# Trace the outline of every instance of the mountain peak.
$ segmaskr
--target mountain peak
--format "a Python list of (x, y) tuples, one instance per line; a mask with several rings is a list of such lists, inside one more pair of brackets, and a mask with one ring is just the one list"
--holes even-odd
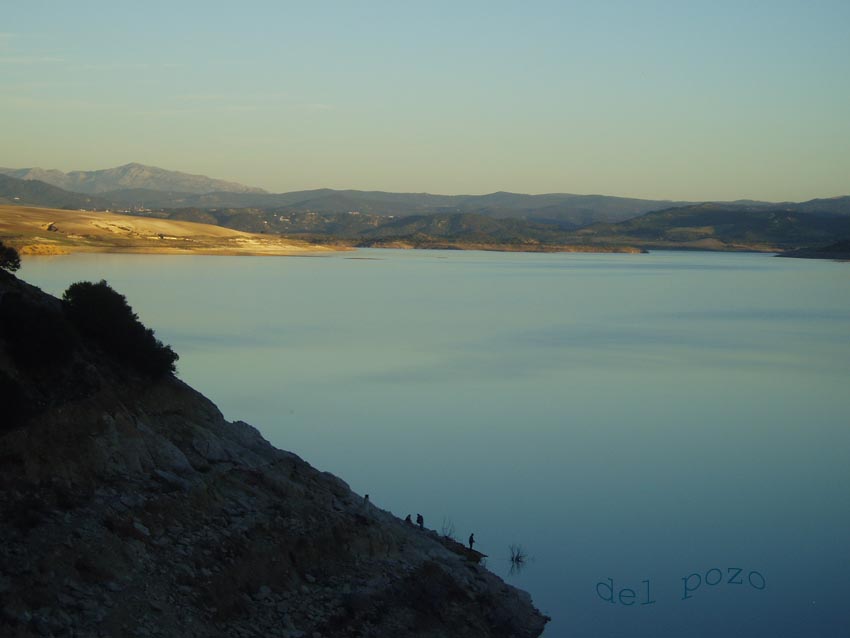
[(159, 168), (147, 165), (142, 164), (137, 162), (131, 162), (126, 164), (115, 167), (111, 169), (102, 169), (103, 172), (110, 171), (124, 171), (136, 169), (153, 170), (164, 170)]
[(266, 193), (263, 189), (247, 186), (239, 183), (145, 165), (137, 162), (133, 162), (116, 167), (91, 171), (73, 171), (66, 173), (54, 169), (46, 170), (39, 168), (9, 169), (0, 169), (0, 172), (19, 179), (30, 180), (39, 180), (66, 190), (88, 194), (96, 194), (125, 189), (145, 189), (155, 191), (164, 191), (179, 192), (199, 195), (215, 192), (244, 193)]

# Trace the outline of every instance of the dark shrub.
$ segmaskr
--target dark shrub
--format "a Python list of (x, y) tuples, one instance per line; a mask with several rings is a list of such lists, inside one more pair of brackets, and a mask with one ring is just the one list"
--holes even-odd
[(2, 241), (0, 241), (0, 268), (12, 272), (19, 270), (21, 264), (19, 255), (16, 249), (12, 247), (4, 245)]
[(8, 353), (19, 368), (31, 370), (64, 363), (68, 361), (77, 344), (77, 337), (71, 325), (61, 312), (47, 305), (25, 300), (20, 294), (10, 293), (4, 295), (0, 304), (0, 333), (4, 336)]
[(178, 355), (156, 338), (153, 331), (142, 324), (127, 302), (125, 297), (111, 288), (103, 279), (99, 283), (81, 282), (72, 284), (63, 295), (67, 315), (80, 333), (98, 343), (106, 351), (121, 361), (148, 375), (156, 377), (174, 372)]

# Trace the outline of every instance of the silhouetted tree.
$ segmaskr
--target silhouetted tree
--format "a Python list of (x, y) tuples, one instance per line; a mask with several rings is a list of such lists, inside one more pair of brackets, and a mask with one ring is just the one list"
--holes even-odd
[(0, 268), (13, 273), (19, 269), (21, 264), (18, 252), (13, 247), (4, 245), (2, 241), (0, 241)]
[(125, 297), (111, 288), (106, 281), (97, 282), (78, 282), (71, 285), (63, 295), (67, 316), (81, 334), (97, 342), (109, 353), (140, 371), (155, 377), (174, 372), (178, 355), (168, 346), (156, 339), (154, 332), (143, 325), (127, 302)]

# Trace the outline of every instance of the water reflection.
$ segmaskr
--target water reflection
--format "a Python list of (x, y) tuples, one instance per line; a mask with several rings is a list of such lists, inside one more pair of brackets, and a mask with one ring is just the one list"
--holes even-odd
[(509, 560), (510, 564), (509, 573), (510, 576), (515, 576), (521, 573), (526, 567), (530, 559), (524, 547), (521, 544), (513, 543), (509, 547)]
[[(656, 253), (649, 255), (530, 255), (412, 251), (363, 251), (360, 256), (379, 260), (350, 260), (351, 255), (309, 260), (110, 256), (84, 256), (25, 262), (22, 276), (57, 293), (74, 280), (106, 278), (180, 355), (181, 376), (216, 401), (228, 418), (251, 421), (273, 442), (346, 479), (354, 489), (403, 517), (412, 505), (429, 521), (451, 520), (458, 530), (475, 530), (475, 548), (490, 556), (489, 567), (530, 591), (542, 610), (553, 617), (548, 636), (838, 636), (850, 625), (844, 593), (850, 520), (850, 491), (846, 490), (850, 453), (848, 374), (850, 367), (850, 282), (847, 265), (742, 254)], [(757, 572), (765, 578), (766, 589), (704, 584), (729, 566)], [(538, 559), (514, 566), (508, 547), (519, 539)], [(699, 573), (701, 587), (682, 601), (682, 579)], [(610, 582), (616, 603), (600, 599), (595, 585)], [(648, 595), (656, 604), (629, 606), (620, 602)]]

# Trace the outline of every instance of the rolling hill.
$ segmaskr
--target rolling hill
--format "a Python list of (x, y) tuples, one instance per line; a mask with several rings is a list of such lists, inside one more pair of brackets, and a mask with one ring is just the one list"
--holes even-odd
[(97, 197), (67, 191), (42, 181), (17, 179), (0, 173), (0, 204), (10, 204), (75, 209), (83, 209), (104, 208), (108, 207), (108, 202)]
[(827, 244), (850, 236), (850, 214), (842, 212), (850, 201), (849, 197), (776, 207), (732, 206), (716, 204), (704, 204), (651, 212), (636, 218), (614, 224), (594, 224), (569, 234), (577, 240), (589, 243), (616, 244), (626, 243), (648, 248), (694, 248), (714, 250), (746, 249), (763, 250), (783, 250)]
[(302, 212), (285, 209), (240, 208), (218, 209), (189, 208), (155, 214), (174, 219), (220, 225), (249, 232), (280, 234), (325, 243), (340, 243), (357, 246), (378, 246), (404, 244), (416, 247), (461, 247), (465, 244), (524, 247), (536, 250), (568, 246), (605, 249), (620, 247), (774, 251), (822, 245), (850, 236), (850, 214), (842, 213), (850, 198), (835, 199), (772, 207), (748, 204), (740, 205), (702, 204), (655, 211), (618, 223), (599, 223), (568, 230), (557, 224), (514, 218), (499, 218), (473, 213), (438, 213), (402, 216), (377, 215), (359, 212), (337, 213)]

